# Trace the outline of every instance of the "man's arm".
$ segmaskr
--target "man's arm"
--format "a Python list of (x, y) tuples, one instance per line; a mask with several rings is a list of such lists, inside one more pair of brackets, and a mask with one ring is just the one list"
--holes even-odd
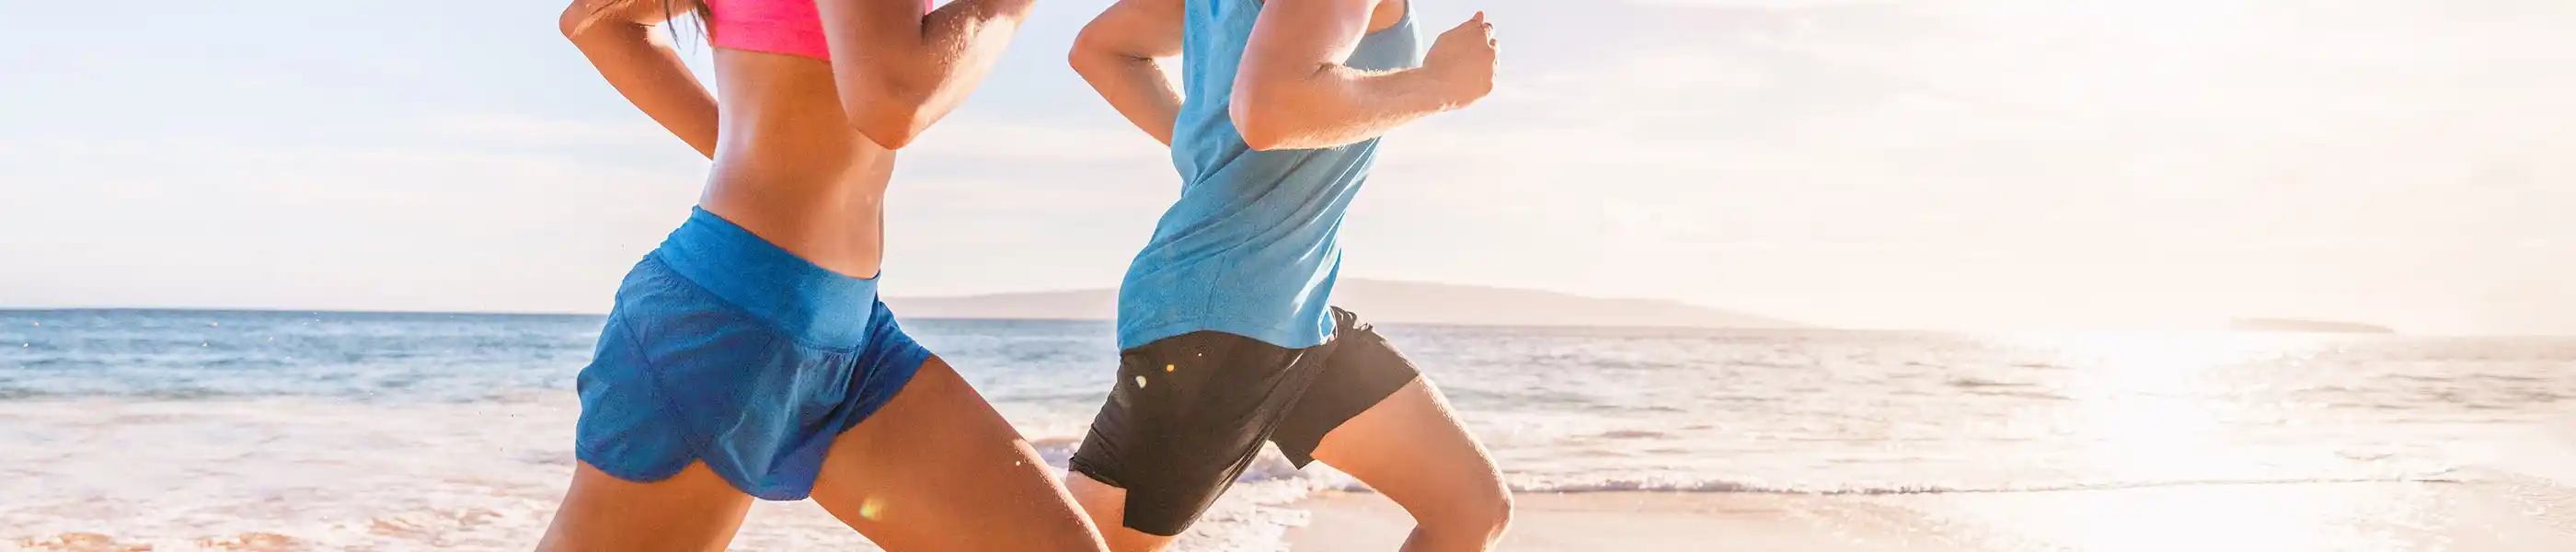
[(675, 49), (655, 30), (672, 17), (658, 0), (574, 0), (559, 17), (559, 27), (610, 84), (639, 109), (702, 154), (712, 158), (716, 146), (718, 111), (715, 99), (693, 75)]
[(1033, 6), (1033, 0), (957, 0), (928, 13), (922, 0), (818, 0), (817, 5), (831, 55), (835, 82), (852, 128), (884, 147), (898, 150), (961, 103), (992, 68)]
[(1120, 115), (1168, 147), (1183, 97), (1174, 78), (1159, 60), (1182, 54), (1184, 0), (1118, 0), (1082, 29), (1069, 55), (1069, 63)]
[(1327, 148), (1367, 140), (1426, 115), (1467, 106), (1492, 91), (1497, 43), (1482, 13), (1437, 37), (1422, 68), (1387, 72), (1360, 71), (1342, 65), (1364, 37), (1376, 0), (1268, 0), (1253, 29), (1232, 93), (1230, 116), (1247, 143), (1258, 150)]

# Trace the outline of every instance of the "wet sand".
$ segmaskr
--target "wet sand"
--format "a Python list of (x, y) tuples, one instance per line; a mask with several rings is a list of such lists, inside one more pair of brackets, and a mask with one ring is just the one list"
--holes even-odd
[[(2196, 551), (2413, 550), (2531, 552), (2576, 550), (2576, 502), (2558, 488), (2497, 483), (2302, 483), (2298, 484), (2206, 485), (2103, 490), (1867, 496), (1622, 492), (1520, 495), (1513, 527), (1499, 549), (1512, 552), (1657, 551)], [(1411, 527), (1410, 518), (1390, 501), (1371, 493), (1332, 493), (1302, 503), (1313, 513), (1309, 524), (1290, 533), (1292, 551), (1394, 551)]]

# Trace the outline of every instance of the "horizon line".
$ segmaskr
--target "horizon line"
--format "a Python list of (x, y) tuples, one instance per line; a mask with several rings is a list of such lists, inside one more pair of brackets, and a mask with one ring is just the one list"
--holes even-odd
[[(168, 305), (141, 306), (121, 305), (98, 305), (59, 307), (13, 306), (0, 302), (0, 311), (91, 310), (177, 310), (181, 311), (312, 312), (406, 314), (516, 314), (539, 315), (605, 315), (606, 311), (577, 311), (508, 310), (474, 311), (427, 309), (320, 309), (282, 306), (238, 307)], [(1598, 296), (1535, 288), (1506, 287), (1497, 285), (1442, 282), (1437, 281), (1352, 277), (1343, 280), (1409, 284), (1420, 284), (1511, 291), (1544, 293), (1593, 300), (1628, 301), (1657, 301), (1722, 312), (1799, 323), (1805, 322), (1764, 314), (1747, 313), (1675, 299), (1648, 297), (1626, 297)], [(1116, 292), (1120, 287), (1106, 287), (1059, 288), (950, 294), (883, 296), (890, 299), (923, 300), (963, 299), (1015, 295), (1097, 292)]]
[[(1744, 331), (1811, 331), (1877, 333), (1996, 334), (2058, 333), (2176, 333), (2315, 335), (2325, 336), (2336, 335), (2398, 337), (2500, 338), (2572, 338), (2576, 334), (2430, 333), (2395, 331), (2387, 333), (2358, 333), (2237, 330), (2220, 327), (2186, 329), (2092, 325), (2032, 326), (2001, 328), (1878, 327), (1812, 325), (1808, 327), (1725, 327), (1657, 325), (1558, 325), (1429, 323), (1396, 321), (1389, 324), (1438, 327), (1523, 328), (1660, 329)], [(0, 305), (0, 313), (27, 313), (95, 311), (142, 312), (160, 311), (177, 312), (290, 313), (400, 315), (549, 316), (606, 316), (606, 312), (414, 310), (388, 309), (334, 309), (263, 307), (120, 306), (30, 307)], [(909, 316), (910, 320), (1067, 322), (1115, 322), (1109, 318), (987, 318), (932, 316)]]

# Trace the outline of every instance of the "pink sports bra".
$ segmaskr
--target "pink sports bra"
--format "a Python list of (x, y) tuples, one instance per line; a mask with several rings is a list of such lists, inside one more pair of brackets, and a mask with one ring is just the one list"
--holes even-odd
[[(711, 41), (717, 47), (772, 53), (795, 55), (830, 60), (829, 53), (814, 0), (705, 0), (711, 15), (709, 26)], [(934, 5), (932, 0), (923, 0), (926, 9)]]

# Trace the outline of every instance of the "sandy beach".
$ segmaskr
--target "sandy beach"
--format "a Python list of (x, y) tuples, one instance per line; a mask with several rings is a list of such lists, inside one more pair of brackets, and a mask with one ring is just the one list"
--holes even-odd
[[(1819, 497), (1772, 495), (1640, 492), (1561, 494), (1526, 493), (1519, 496), (1515, 522), (1501, 549), (1515, 551), (1667, 550), (1809, 550), (1822, 552), (1899, 549), (1863, 536), (1844, 534), (1807, 513), (1841, 500)], [(1373, 493), (1332, 493), (1304, 502), (1312, 514), (1310, 524), (1289, 533), (1292, 551), (1394, 550), (1411, 528), (1411, 520), (1395, 503)]]
[[(1852, 496), (1778, 494), (1621, 492), (1519, 495), (1515, 524), (1499, 549), (1511, 552), (1656, 551), (1936, 551), (2413, 550), (2541, 552), (2576, 547), (2576, 503), (2557, 490), (2504, 484), (2412, 483), (2356, 483), (2350, 484), (2218, 485), (2043, 492)], [(1371, 493), (1332, 493), (1302, 503), (1313, 513), (1309, 524), (1289, 533), (1293, 551), (1394, 550), (1410, 527), (1410, 519), (1390, 501)]]

